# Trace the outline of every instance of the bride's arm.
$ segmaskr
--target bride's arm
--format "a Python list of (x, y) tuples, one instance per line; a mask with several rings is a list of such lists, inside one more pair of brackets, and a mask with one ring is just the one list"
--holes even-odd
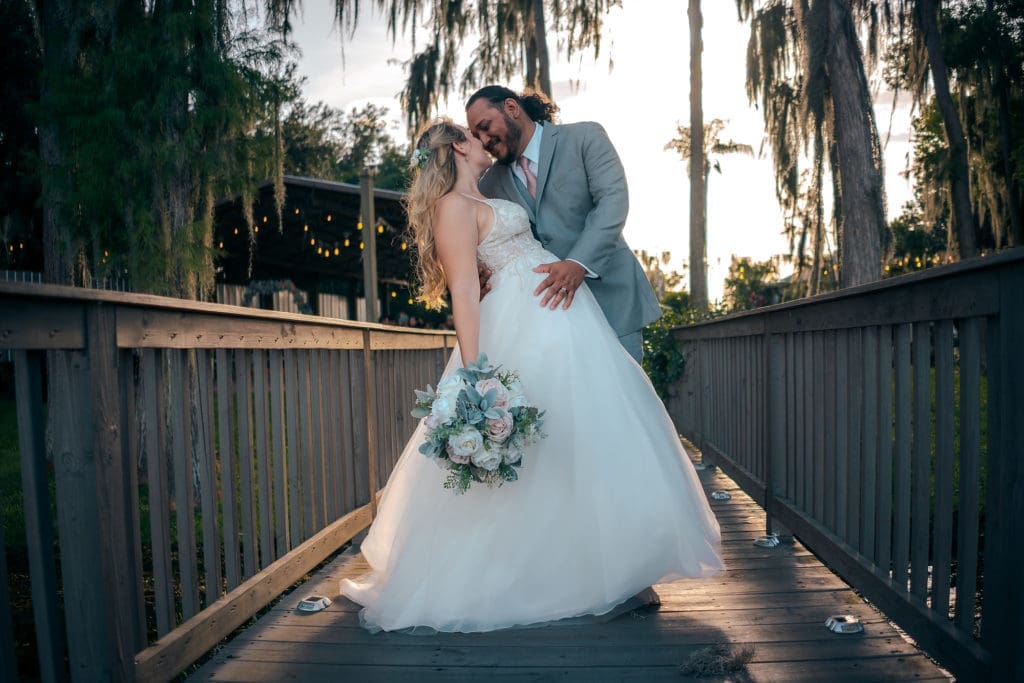
[(452, 197), (439, 201), (435, 209), (433, 220), (434, 238), (438, 257), (444, 271), (451, 299), (456, 332), (464, 366), (477, 360), (479, 353), (479, 323), (480, 283), (477, 262), (477, 249), (478, 233), (475, 210)]

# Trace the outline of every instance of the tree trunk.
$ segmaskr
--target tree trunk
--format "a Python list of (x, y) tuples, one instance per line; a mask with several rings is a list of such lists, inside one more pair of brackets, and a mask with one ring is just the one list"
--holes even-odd
[(537, 67), (536, 83), (535, 87), (549, 97), (552, 97), (551, 87), (550, 61), (546, 38), (546, 21), (543, 0), (533, 0), (534, 35)]
[(813, 194), (814, 211), (813, 260), (813, 270), (808, 285), (808, 296), (813, 296), (821, 292), (824, 231), (823, 204), (823, 184), (824, 142), (821, 122), (817, 120), (815, 128), (813, 169), (814, 173)]
[[(44, 265), (44, 281), (59, 284), (74, 284), (74, 274), (78, 249), (75, 244), (65, 190), (70, 181), (66, 177), (66, 139), (61, 128), (61, 123), (49, 115), (41, 121), (38, 131), (40, 157), (42, 166), (41, 181)], [(78, 37), (71, 35), (73, 9), (59, 0), (35, 3), (40, 30), (43, 62), (42, 80), (40, 88), (40, 104), (43, 111), (53, 111), (47, 104), (59, 97), (54, 84), (72, 76), (77, 55)]]
[(970, 199), (967, 145), (962, 125), (951, 95), (947, 69), (942, 49), (939, 33), (937, 0), (918, 0), (915, 15), (924, 39), (938, 108), (942, 117), (950, 152), (950, 181), (957, 246), (960, 258), (968, 258), (977, 255), (976, 227)]
[(1007, 187), (1007, 200), (1010, 219), (1010, 228), (1007, 235), (1006, 246), (1013, 247), (1024, 244), (1024, 223), (1021, 216), (1021, 196), (1016, 178), (1016, 166), (1013, 154), (1012, 127), (1009, 104), (1007, 80), (1004, 67), (1000, 64), (994, 66), (998, 69), (995, 86), (998, 102), (1000, 148)]
[(689, 0), (688, 14), (690, 33), (690, 148), (689, 152), (690, 202), (689, 232), (690, 290), (692, 306), (701, 311), (707, 310), (708, 305), (706, 265), (706, 211), (707, 175), (702, 104), (702, 18), (700, 0)]
[(843, 257), (841, 286), (850, 287), (878, 280), (881, 275), (881, 245), (886, 229), (880, 145), (859, 43), (854, 26), (851, 8), (847, 0), (829, 0), (830, 44), (826, 58), (833, 105), (833, 128), (837, 146), (843, 206)]

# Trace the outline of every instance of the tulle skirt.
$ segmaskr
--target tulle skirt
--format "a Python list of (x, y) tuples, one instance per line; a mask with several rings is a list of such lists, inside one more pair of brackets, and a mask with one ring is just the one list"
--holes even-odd
[[(448, 473), (418, 452), (424, 428), (421, 423), (406, 446), (384, 490), (376, 517), (360, 549), (373, 571), (357, 580), (343, 580), (340, 593), (363, 606), (359, 616), (366, 629), (387, 631), (422, 627), (444, 631), (475, 632), (536, 624), (573, 616), (604, 614), (650, 585), (679, 578), (710, 576), (723, 568), (718, 551), (720, 532), (696, 474), (679, 441), (676, 430), (644, 372), (624, 350), (587, 286), (581, 286), (569, 311), (543, 309), (532, 292), (544, 276), (531, 272), (538, 259), (525, 257), (494, 274), (491, 291), (481, 303), (481, 348), (491, 362), (517, 371), (530, 403), (545, 410), (544, 439), (526, 450), (518, 480), (495, 488), (475, 483), (461, 496), (442, 487)], [(462, 366), (457, 347), (444, 374)]]

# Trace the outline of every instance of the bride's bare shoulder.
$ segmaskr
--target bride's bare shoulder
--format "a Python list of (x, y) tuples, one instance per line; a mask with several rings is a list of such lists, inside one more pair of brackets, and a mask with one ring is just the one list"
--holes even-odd
[(460, 234), (463, 230), (476, 230), (477, 222), (477, 203), (470, 198), (455, 192), (450, 192), (437, 200), (434, 209), (434, 225), (435, 233), (439, 231), (443, 232), (456, 229)]

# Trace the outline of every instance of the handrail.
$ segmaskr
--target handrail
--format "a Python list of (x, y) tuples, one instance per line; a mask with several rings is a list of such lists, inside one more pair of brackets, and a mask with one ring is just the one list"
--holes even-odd
[[(0, 283), (0, 349), (13, 351), (26, 530), (40, 666), (44, 679), (169, 680), (369, 524), (375, 512), (376, 494), (415, 425), (405, 403), (413, 388), (437, 380), (453, 344), (452, 332), (419, 330), (143, 295), (24, 283)], [(50, 486), (56, 489), (56, 521), (50, 518)], [(0, 624), (10, 616), (10, 605), (0, 603)], [(60, 582), (53, 548), (60, 553)]]
[(915, 638), (921, 646), (963, 680), (1014, 680), (1024, 675), (1024, 656), (1016, 645), (1024, 604), (1013, 573), (1024, 558), (1024, 462), (1024, 362), (1016, 349), (1024, 335), (1024, 248), (675, 329), (674, 334), (686, 362), (668, 405), (679, 429), (767, 510), (769, 532), (792, 533)]

